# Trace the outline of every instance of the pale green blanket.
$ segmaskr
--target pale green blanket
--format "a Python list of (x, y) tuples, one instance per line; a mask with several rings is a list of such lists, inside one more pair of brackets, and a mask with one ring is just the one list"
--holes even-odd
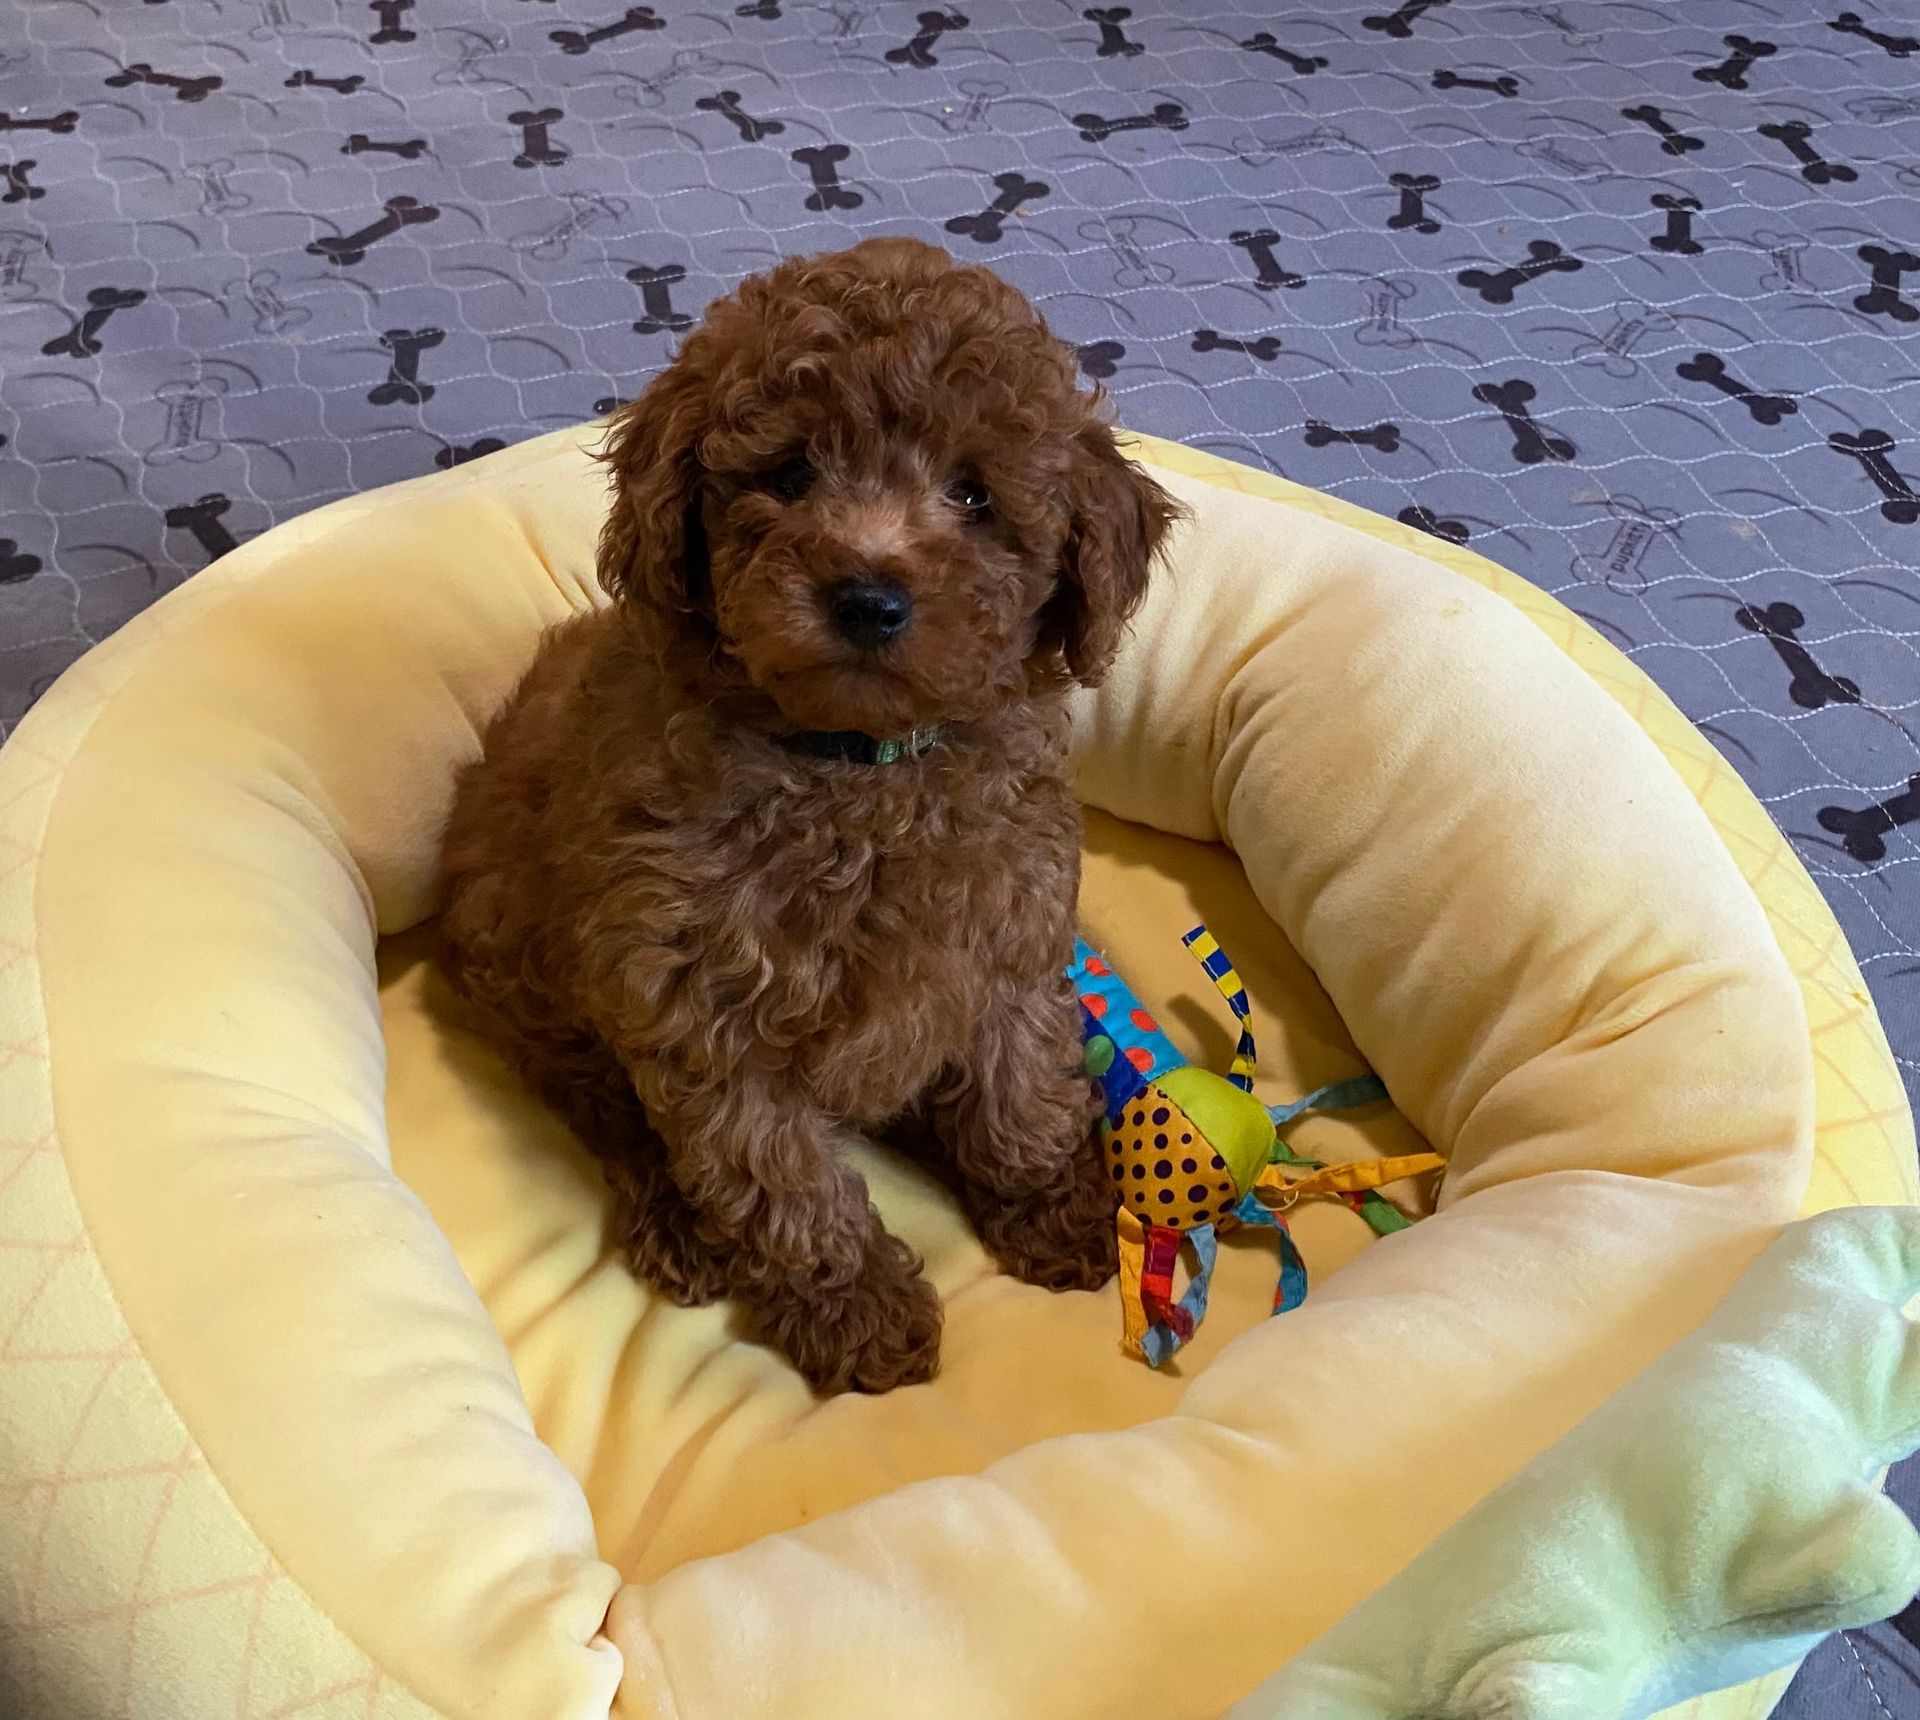
[(1828, 1632), (1877, 1620), (1904, 1606), (1920, 1585), (1920, 1535), (1879, 1489), (1883, 1468), (1920, 1444), (1920, 1348), (1903, 1308), (1920, 1288), (1920, 1212), (1856, 1208), (1793, 1225), (1765, 1252), (1707, 1324), (1423, 1552), (1403, 1573), (1234, 1709), (1236, 1720), (1638, 1720), (1674, 1703), (1791, 1665)]

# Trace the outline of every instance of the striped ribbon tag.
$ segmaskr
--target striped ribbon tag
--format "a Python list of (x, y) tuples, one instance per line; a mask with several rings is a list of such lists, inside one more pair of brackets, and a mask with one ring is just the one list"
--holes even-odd
[(1226, 1080), (1251, 1094), (1256, 1070), (1256, 1048), (1251, 1026), (1250, 1004), (1242, 981), (1215, 939), (1202, 924), (1183, 936), (1182, 943), (1194, 954), (1240, 1024), (1240, 1037), (1231, 1067)]

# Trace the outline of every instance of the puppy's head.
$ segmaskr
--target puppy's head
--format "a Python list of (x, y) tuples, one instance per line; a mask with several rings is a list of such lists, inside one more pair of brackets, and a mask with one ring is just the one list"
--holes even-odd
[(919, 242), (884, 238), (835, 255), (788, 261), (714, 305), (673, 364), (615, 419), (605, 448), (617, 491), (600, 546), (600, 581), (676, 660), (764, 696), (787, 725), (897, 736), (930, 724), (980, 717), (1019, 698), (1102, 677), (1145, 590), (1149, 563), (1178, 509), (1162, 490), (1121, 456), (1092, 399), (1076, 389), (1072, 356), (1013, 287)]

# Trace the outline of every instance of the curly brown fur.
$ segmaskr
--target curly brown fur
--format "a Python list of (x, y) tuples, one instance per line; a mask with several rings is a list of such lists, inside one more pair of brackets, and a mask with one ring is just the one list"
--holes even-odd
[[(1080, 818), (1066, 778), (1067, 691), (1099, 680), (1115, 654), (1175, 505), (1118, 451), (1094, 400), (1076, 390), (1071, 356), (1009, 285), (917, 242), (878, 239), (841, 254), (787, 262), (713, 307), (680, 355), (612, 424), (605, 453), (616, 492), (600, 543), (599, 576), (613, 603), (552, 633), (459, 784), (446, 843), (445, 965), (487, 1029), (604, 1161), (635, 1270), (685, 1303), (731, 1293), (816, 1387), (879, 1390), (930, 1376), (937, 1363), (941, 1308), (908, 1249), (885, 1231), (842, 1147), (911, 1116), (931, 1126), (987, 1246), (1009, 1272), (1053, 1288), (1098, 1286), (1114, 1271), (1113, 1205), (1093, 1149), (1076, 1007), (1065, 981), (1078, 879)], [(935, 724), (944, 738), (924, 755), (882, 765), (806, 756), (782, 739), (804, 729), (898, 737)], [(913, 609), (897, 636), (856, 645), (835, 613), (850, 578), (891, 580)]]

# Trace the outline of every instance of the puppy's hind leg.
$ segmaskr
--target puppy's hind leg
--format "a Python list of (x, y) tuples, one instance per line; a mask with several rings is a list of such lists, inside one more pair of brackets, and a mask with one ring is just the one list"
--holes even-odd
[(696, 1307), (715, 1301), (733, 1289), (728, 1252), (701, 1234), (697, 1212), (671, 1177), (664, 1144), (649, 1123), (644, 1108), (618, 1065), (610, 1058), (588, 1075), (574, 1062), (563, 1068), (525, 1067), (527, 1079), (558, 1110), (582, 1143), (599, 1159), (614, 1203), (608, 1229), (637, 1276), (680, 1307)]
[(636, 1275), (679, 1306), (695, 1307), (714, 1302), (735, 1288), (726, 1248), (701, 1235), (698, 1214), (669, 1174), (663, 1148), (654, 1137), (645, 1153), (626, 1153), (604, 1160), (605, 1177), (614, 1197), (613, 1228)]
[(1004, 1269), (1025, 1281), (1054, 1290), (1099, 1288), (1117, 1271), (1116, 1200), (1097, 1147), (1097, 1096), (1083, 1072), (1083, 1047), (1078, 1013), (1063, 974), (1054, 973), (1026, 988), (1011, 988), (990, 1008), (965, 1062), (951, 1071), (932, 1101), (931, 1119), (963, 1180), (963, 1202), (986, 1247)]

